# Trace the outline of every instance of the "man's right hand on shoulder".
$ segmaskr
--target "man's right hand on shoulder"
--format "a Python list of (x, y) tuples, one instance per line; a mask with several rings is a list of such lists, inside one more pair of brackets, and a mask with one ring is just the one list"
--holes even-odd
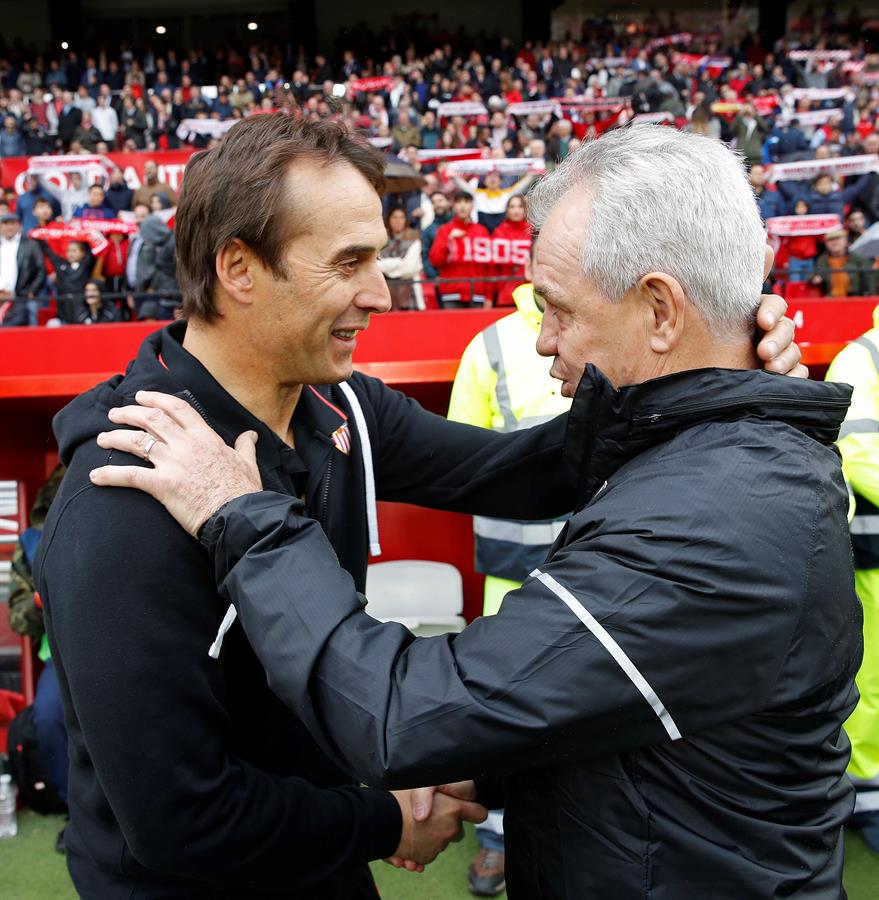
[(437, 857), (451, 841), (460, 841), (463, 837), (463, 822), (480, 823), (487, 817), (487, 810), (476, 802), (438, 793), (432, 799), (432, 807), (428, 815), (415, 819), (415, 804), (419, 802), (420, 791), (399, 791), (392, 793), (400, 805), (403, 818), (403, 827), (400, 843), (393, 857), (388, 861), (397, 866), (419, 871)]

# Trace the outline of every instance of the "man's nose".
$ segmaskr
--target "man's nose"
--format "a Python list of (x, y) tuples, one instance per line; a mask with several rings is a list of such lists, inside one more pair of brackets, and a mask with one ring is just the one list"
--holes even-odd
[(557, 355), (557, 337), (555, 329), (547, 322), (547, 316), (544, 317), (537, 340), (536, 349), (539, 355), (546, 357), (553, 357)]
[(386, 280), (376, 264), (370, 272), (364, 284), (355, 297), (355, 306), (378, 313), (384, 313), (391, 309), (391, 298)]

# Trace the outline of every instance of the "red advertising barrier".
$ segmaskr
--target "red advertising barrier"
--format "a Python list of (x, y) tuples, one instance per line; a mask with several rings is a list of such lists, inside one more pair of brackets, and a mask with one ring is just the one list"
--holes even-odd
[[(176, 192), (181, 184), (185, 167), (191, 155), (196, 151), (192, 148), (170, 151), (123, 153), (110, 152), (103, 157), (122, 168), (129, 187), (136, 190), (142, 186), (144, 174), (144, 164), (149, 160), (155, 161), (158, 167), (158, 179), (170, 185)], [(4, 187), (14, 187), (18, 194), (25, 191), (25, 178), (31, 157), (10, 157), (0, 160), (0, 184)], [(69, 156), (59, 158), (58, 168), (41, 167), (41, 175), (54, 182), (60, 187), (66, 186), (67, 182), (66, 168), (59, 162), (63, 159), (70, 160)]]

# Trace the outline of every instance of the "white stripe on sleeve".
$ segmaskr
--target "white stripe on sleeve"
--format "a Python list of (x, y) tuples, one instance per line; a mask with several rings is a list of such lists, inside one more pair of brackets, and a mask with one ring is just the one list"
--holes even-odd
[(542, 583), (558, 596), (607, 650), (652, 708), (672, 740), (680, 740), (682, 736), (672, 718), (653, 689), (623, 650), (601, 625), (569, 591), (553, 578), (536, 568), (530, 575)]

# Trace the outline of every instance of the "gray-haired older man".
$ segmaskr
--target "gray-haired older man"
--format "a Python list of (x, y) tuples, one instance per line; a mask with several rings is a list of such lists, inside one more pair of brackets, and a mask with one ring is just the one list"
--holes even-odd
[[(662, 128), (621, 129), (585, 145), (536, 188), (532, 205), (539, 236), (533, 280), (547, 307), (538, 345), (574, 402), (568, 430), (569, 458), (580, 474), (574, 514), (544, 563), (505, 601), (498, 616), (478, 620), (458, 635), (416, 640), (404, 627), (376, 622), (363, 611), (351, 578), (337, 566), (322, 530), (291, 497), (260, 491), (251, 451), (232, 452), (182, 403), (157, 396), (138, 398), (166, 412), (155, 470), (110, 468), (92, 474), (96, 483), (142, 485), (195, 533), (211, 555), (219, 590), (231, 600), (275, 690), (326, 748), (368, 784), (419, 785), (476, 777), (476, 786), (448, 785), (445, 790), (505, 808), (511, 898), (724, 898), (842, 898), (843, 826), (854, 800), (844, 774), (850, 748), (841, 726), (857, 701), (853, 680), (861, 656), (860, 609), (853, 587), (843, 478), (833, 445), (851, 389), (756, 372), (752, 323), (764, 273), (765, 235), (741, 162), (719, 142)], [(119, 430), (100, 437), (102, 446), (132, 451), (157, 437)], [(139, 425), (147, 419), (130, 409), (114, 420)], [(500, 785), (479, 778), (485, 772), (506, 773)]]

